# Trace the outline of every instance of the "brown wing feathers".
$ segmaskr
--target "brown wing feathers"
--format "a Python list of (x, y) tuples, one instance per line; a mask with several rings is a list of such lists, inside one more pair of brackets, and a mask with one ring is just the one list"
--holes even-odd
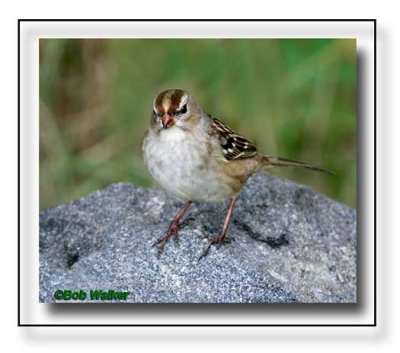
[(256, 147), (250, 142), (243, 137), (239, 135), (227, 126), (217, 119), (211, 117), (213, 122), (213, 127), (218, 131), (219, 135), (220, 142), (225, 158), (229, 160), (239, 159), (252, 157), (257, 154)]
[[(224, 155), (227, 160), (235, 160), (253, 157), (257, 154), (257, 149), (253, 144), (217, 119), (210, 116), (213, 126), (218, 131), (218, 136)], [(332, 174), (333, 173), (325, 169), (321, 168), (305, 163), (284, 158), (281, 158), (259, 154), (262, 158), (266, 167), (271, 166), (294, 167), (299, 167)]]

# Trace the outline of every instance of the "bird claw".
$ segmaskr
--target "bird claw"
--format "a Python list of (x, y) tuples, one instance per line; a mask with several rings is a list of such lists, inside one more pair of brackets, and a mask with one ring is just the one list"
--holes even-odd
[(163, 238), (162, 237), (156, 240), (156, 241), (152, 243), (151, 247), (155, 247), (157, 245), (162, 242)]
[(178, 232), (177, 231), (174, 235), (174, 238), (175, 244), (179, 245), (180, 239)]
[(187, 218), (180, 223), (180, 229), (182, 229), (188, 225), (192, 222), (196, 220), (192, 217), (188, 217), (190, 218)]
[(208, 242), (204, 248), (201, 254), (198, 259), (199, 262), (202, 258), (207, 256), (212, 245), (218, 244), (218, 248), (224, 243), (229, 243), (233, 240), (226, 238), (226, 234), (223, 233), (219, 235), (212, 237)]
[(204, 247), (202, 252), (198, 259), (198, 261), (199, 261), (208, 254), (210, 248), (212, 244), (212, 240), (210, 241), (209, 241), (205, 247)]
[(166, 244), (171, 236), (175, 236), (175, 240), (178, 244), (179, 242), (179, 236), (178, 232), (181, 226), (180, 226), (179, 222), (174, 220), (170, 224), (167, 230), (162, 237), (161, 237), (155, 241), (152, 245), (152, 247), (159, 245), (158, 248), (158, 255), (159, 257), (162, 253)]

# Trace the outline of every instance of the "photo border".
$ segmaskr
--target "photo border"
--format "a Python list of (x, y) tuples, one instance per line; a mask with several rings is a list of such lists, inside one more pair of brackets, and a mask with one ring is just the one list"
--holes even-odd
[[(17, 86), (18, 92), (17, 106), (18, 118), (18, 136), (17, 140), (18, 158), (18, 190), (17, 194), (18, 198), (17, 205), (18, 209), (17, 226), (18, 230), (17, 245), (18, 249), (17, 260), (17, 281), (18, 293), (17, 316), (17, 326), (20, 327), (377, 327), (377, 278), (377, 270), (376, 266), (377, 248), (376, 229), (377, 231), (376, 216), (376, 187), (377, 183), (376, 179), (377, 175), (376, 166), (377, 162), (376, 151), (376, 141), (377, 109), (376, 105), (377, 97), (376, 87), (377, 55), (377, 19), (18, 19), (18, 49), (18, 71), (17, 76), (18, 82)], [(372, 22), (374, 31), (373, 34), (374, 42), (373, 40), (374, 61), (373, 84), (374, 110), (373, 108), (374, 144), (373, 148), (374, 154), (373, 158), (374, 180), (374, 203), (373, 207), (374, 227), (373, 231), (374, 237), (373, 241), (374, 245), (373, 254), (374, 265), (373, 282), (374, 291), (373, 308), (373, 323), (347, 324), (50, 324), (28, 323), (21, 323), (21, 255), (21, 218), (20, 214), (21, 204), (21, 193), (20, 189), (21, 179), (20, 164), (21, 160), (20, 133), (21, 118), (20, 105), (20, 83), (21, 79), (20, 74), (20, 44), (20, 28), (22, 22)]]

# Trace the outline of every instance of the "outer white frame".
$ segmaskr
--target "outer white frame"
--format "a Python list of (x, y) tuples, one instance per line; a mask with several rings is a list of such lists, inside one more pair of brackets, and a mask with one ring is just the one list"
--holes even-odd
[[(21, 21), (20, 26), (20, 204), (20, 325), (101, 324), (109, 325), (132, 324), (203, 324), (322, 325), (375, 325), (374, 240), (375, 219), (374, 214), (374, 151), (375, 147), (374, 132), (374, 113), (375, 109), (374, 90), (374, 21), (354, 21), (329, 22), (325, 21), (191, 22), (140, 22), (78, 21), (68, 22), (46, 21)], [(39, 287), (39, 231), (38, 227), (39, 197), (39, 38), (215, 38), (356, 38), (358, 55), (363, 63), (358, 72), (362, 79), (362, 85), (359, 89), (358, 107), (359, 139), (358, 152), (359, 160), (358, 179), (359, 211), (359, 238), (362, 242), (361, 253), (362, 269), (359, 262), (359, 306), (348, 305), (267, 305), (239, 308), (235, 306), (221, 309), (217, 306), (187, 306), (179, 307), (124, 305), (104, 306), (92, 304), (78, 309), (59, 309), (59, 304), (40, 304), (38, 299)]]

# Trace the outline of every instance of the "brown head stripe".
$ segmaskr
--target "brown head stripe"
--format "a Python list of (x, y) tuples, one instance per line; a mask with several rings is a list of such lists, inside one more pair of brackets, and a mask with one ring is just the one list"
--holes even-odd
[(155, 105), (157, 110), (162, 114), (166, 113), (165, 112), (164, 109), (164, 105), (167, 109), (167, 113), (171, 114), (175, 113), (179, 106), (181, 99), (184, 94), (184, 91), (177, 89), (173, 89), (171, 90), (167, 90), (160, 93), (156, 99)]

